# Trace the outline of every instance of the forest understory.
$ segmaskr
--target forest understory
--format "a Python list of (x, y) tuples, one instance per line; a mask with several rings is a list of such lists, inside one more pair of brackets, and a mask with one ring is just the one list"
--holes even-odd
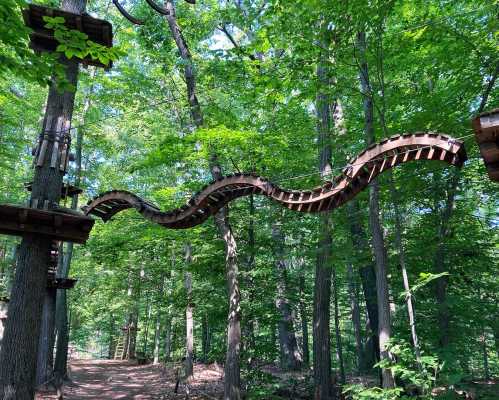
[[(135, 362), (126, 361), (83, 359), (70, 361), (69, 380), (64, 383), (62, 391), (64, 400), (110, 399), (137, 400), (176, 400), (180, 399), (203, 400), (223, 400), (223, 368), (217, 364), (194, 364), (194, 375), (189, 382), (189, 392), (187, 396), (185, 384), (180, 384), (176, 394), (175, 390), (177, 379), (175, 369), (179, 366), (172, 363), (164, 365), (139, 365)], [(269, 388), (265, 389), (271, 400), (313, 400), (311, 381), (311, 374), (304, 372), (284, 373), (274, 366), (268, 366), (261, 369), (274, 378), (272, 383), (268, 383)], [(499, 382), (494, 380), (484, 381), (477, 380), (463, 383), (451, 388), (441, 386), (433, 389), (432, 396), (435, 400), (496, 400), (499, 392)], [(55, 388), (47, 387), (37, 393), (36, 400), (59, 400)], [(377, 382), (371, 377), (347, 377), (347, 384), (360, 384), (373, 387)], [(342, 391), (342, 387), (337, 387), (338, 392)], [(340, 399), (347, 398), (341, 394)]]

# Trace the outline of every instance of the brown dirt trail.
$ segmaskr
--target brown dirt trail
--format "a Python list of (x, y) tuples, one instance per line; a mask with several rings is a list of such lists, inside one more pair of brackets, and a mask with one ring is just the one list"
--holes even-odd
[[(125, 361), (105, 360), (73, 360), (70, 366), (72, 382), (64, 386), (64, 400), (108, 399), (113, 400), (123, 399), (138, 400), (169, 400), (185, 398), (185, 387), (181, 384), (178, 395), (174, 393), (175, 383), (175, 376), (173, 367), (169, 367), (154, 365), (137, 365)], [(190, 385), (190, 394), (189, 399), (196, 400), (206, 399), (211, 400), (221, 398), (223, 391), (222, 372), (219, 366), (198, 364), (194, 369), (194, 378)], [(41, 393), (37, 396), (37, 400), (49, 400), (56, 399), (55, 395), (51, 393)]]

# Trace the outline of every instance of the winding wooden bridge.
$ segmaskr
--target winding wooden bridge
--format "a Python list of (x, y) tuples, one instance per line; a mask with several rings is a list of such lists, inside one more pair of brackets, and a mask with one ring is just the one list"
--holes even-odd
[(177, 229), (189, 228), (200, 224), (215, 214), (232, 200), (252, 194), (264, 195), (290, 209), (301, 212), (314, 213), (332, 210), (344, 204), (365, 188), (379, 174), (400, 164), (415, 160), (439, 160), (460, 168), (467, 158), (463, 142), (443, 134), (422, 132), (393, 136), (369, 147), (353, 159), (349, 163), (337, 177), (312, 190), (296, 191), (283, 189), (264, 178), (253, 174), (234, 174), (213, 182), (194, 195), (187, 204), (179, 208), (166, 212), (161, 211), (158, 207), (130, 192), (121, 190), (113, 190), (102, 194), (90, 201), (82, 208), (85, 213), (97, 216), (107, 221), (120, 211), (134, 207), (144, 218), (168, 228)]

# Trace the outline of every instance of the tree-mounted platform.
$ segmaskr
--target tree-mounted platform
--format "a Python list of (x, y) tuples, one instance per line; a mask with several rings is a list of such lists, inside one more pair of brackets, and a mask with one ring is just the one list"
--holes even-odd
[[(78, 195), (82, 193), (83, 191), (82, 189), (75, 186), (69, 184), (63, 183), (63, 186), (61, 190), (61, 199), (70, 198), (74, 196), (74, 195)], [(29, 182), (24, 184), (25, 187), (27, 191), (31, 192), (33, 183)]]
[(475, 137), (479, 147), (481, 155), (484, 161), (490, 179), (493, 181), (499, 182), (499, 108), (481, 114), (473, 120), (473, 126), (475, 133)]
[[(29, 4), (27, 8), (23, 10), (24, 23), (34, 31), (30, 35), (30, 47), (37, 52), (54, 52), (60, 43), (55, 39), (53, 30), (45, 28), (46, 23), (43, 19), (44, 16), (53, 17), (63, 17), (65, 21), (64, 25), (70, 29), (77, 30), (86, 34), (89, 40), (107, 47), (112, 47), (112, 42), (113, 36), (111, 23), (107, 21), (94, 18), (87, 14), (76, 14), (39, 5)], [(107, 66), (89, 56), (79, 62), (84, 64), (107, 68), (111, 68), (111, 61)]]
[(4, 234), (22, 236), (26, 234), (36, 234), (48, 236), (52, 239), (77, 243), (86, 243), (95, 220), (73, 210), (62, 208), (52, 211), (33, 208), (25, 206), (5, 204), (0, 204), (0, 233)]
[(72, 289), (75, 285), (77, 281), (77, 279), (67, 278), (53, 278), (52, 280), (50, 276), (47, 282), (47, 286), (48, 288), (59, 289)]

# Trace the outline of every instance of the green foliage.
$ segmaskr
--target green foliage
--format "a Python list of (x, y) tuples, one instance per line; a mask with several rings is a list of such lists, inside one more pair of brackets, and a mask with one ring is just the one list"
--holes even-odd
[(403, 298), (409, 296), (414, 296), (414, 294), (435, 280), (449, 275), (449, 273), (445, 272), (436, 274), (424, 272), (419, 273), (419, 277), (412, 285), (409, 292), (405, 291), (399, 295)]
[(393, 389), (387, 389), (376, 387), (367, 388), (361, 385), (348, 385), (344, 391), (352, 400), (377, 399), (383, 400), (406, 399), (411, 398), (411, 395), (404, 395), (412, 389), (418, 393), (417, 399), (432, 399), (431, 391), (436, 385), (438, 374), (442, 370), (443, 364), (436, 356), (422, 354), (418, 361), (414, 355), (414, 351), (408, 344), (402, 340), (392, 340), (389, 344), (388, 349), (395, 361), (386, 360), (375, 364), (378, 367), (390, 370), (397, 381), (402, 383), (402, 387), (397, 387)]
[(54, 37), (60, 44), (57, 46), (56, 51), (63, 54), (69, 59), (75, 56), (78, 58), (83, 59), (89, 56), (93, 60), (97, 60), (107, 66), (111, 61), (115, 61), (125, 54), (120, 48), (115, 46), (111, 47), (107, 47), (92, 41), (88, 39), (88, 35), (77, 30), (67, 28), (64, 23), (65, 21), (63, 17), (54, 17), (44, 16), (43, 18), (46, 23), (45, 27), (54, 31)]
[(366, 388), (361, 385), (349, 385), (343, 392), (349, 399), (356, 400), (398, 400), (409, 399), (409, 397), (401, 395), (404, 389), (400, 388), (388, 389), (384, 389), (377, 387), (370, 388)]
[(28, 4), (23, 0), (3, 0), (0, 4), (0, 19), (2, 22), (0, 25), (0, 78), (4, 79), (8, 79), (9, 74), (17, 76), (29, 81), (43, 84), (47, 83), (56, 62), (55, 58), (49, 54), (37, 55), (29, 48), (29, 37), (30, 29), (26, 27), (22, 18), (21, 10)]

